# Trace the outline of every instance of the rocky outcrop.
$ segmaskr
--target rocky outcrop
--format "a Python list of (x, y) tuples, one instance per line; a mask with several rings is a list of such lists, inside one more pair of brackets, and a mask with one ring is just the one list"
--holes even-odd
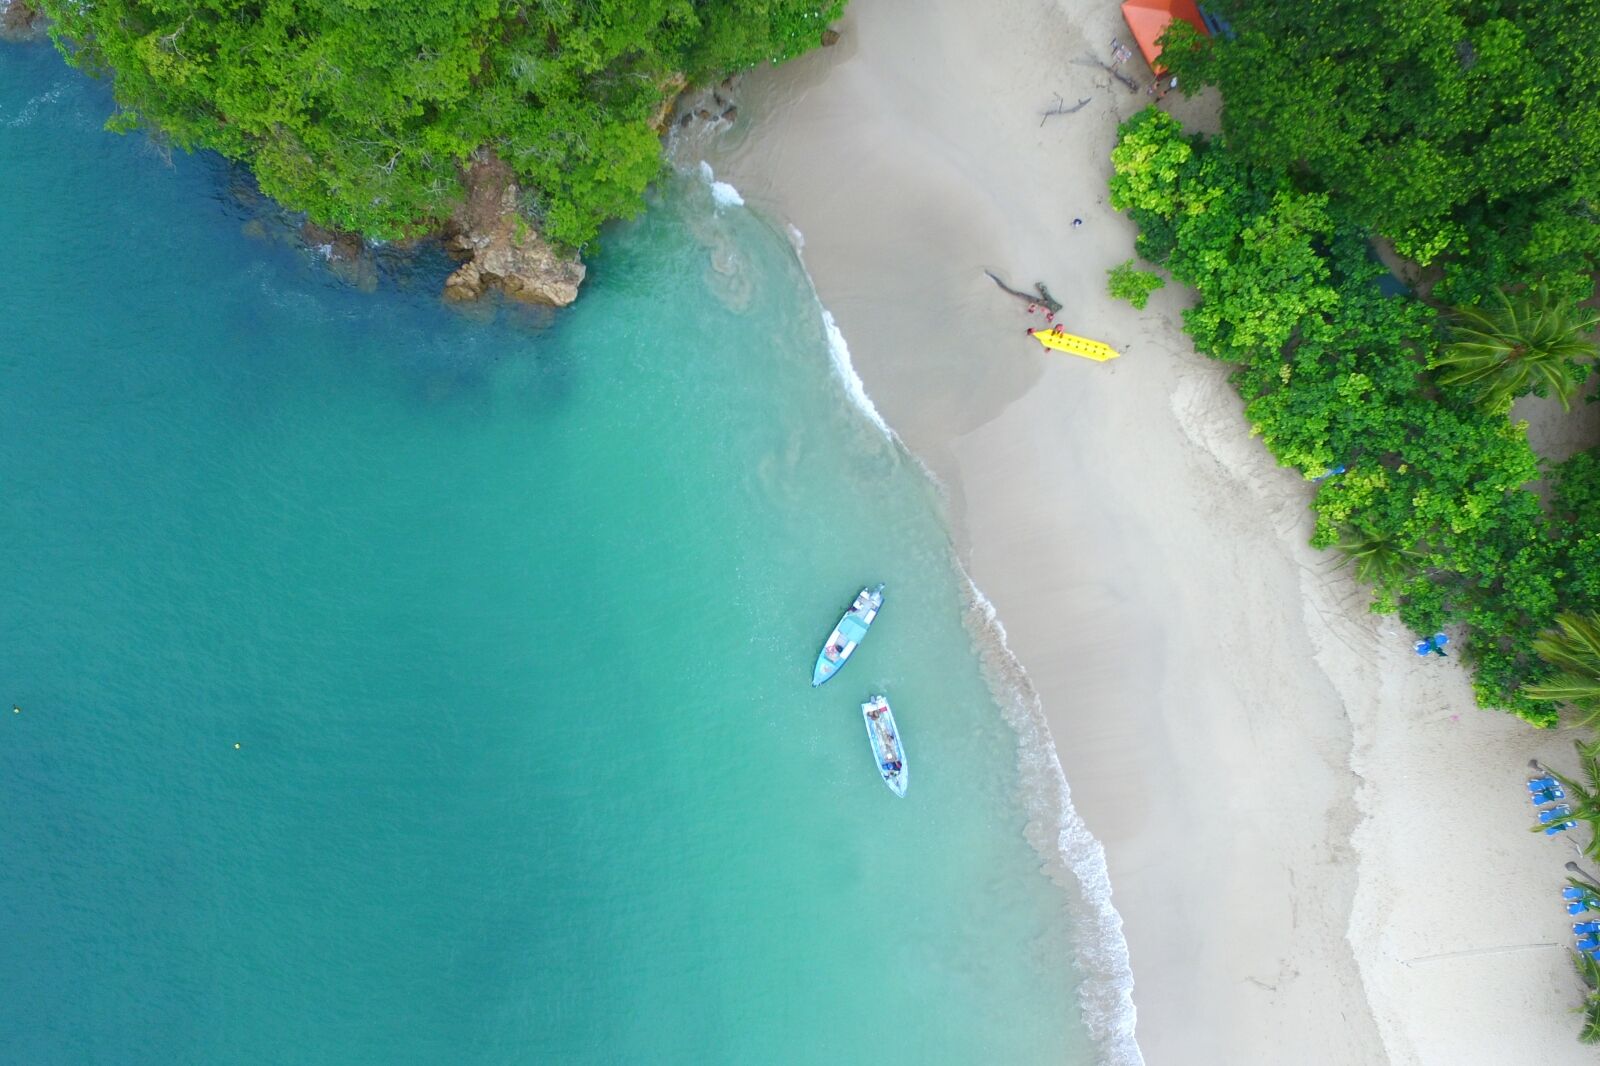
[(651, 119), (651, 127), (659, 134), (664, 134), (670, 126), (671, 116), (677, 101), (688, 86), (687, 77), (680, 72), (674, 72), (661, 82), (662, 99)]
[(0, 40), (11, 41), (22, 41), (35, 39), (43, 36), (45, 32), (45, 20), (41, 12), (26, 0), (0, 0)]
[(463, 178), (467, 196), (444, 230), (445, 250), (465, 261), (445, 282), (444, 297), (450, 301), (472, 301), (495, 289), (524, 302), (562, 307), (574, 301), (587, 270), (577, 256), (558, 252), (518, 210), (518, 188), (509, 166), (486, 151), (475, 156)]
[(300, 236), (306, 246), (317, 252), (327, 261), (330, 271), (344, 282), (366, 292), (376, 291), (378, 283), (378, 270), (371, 250), (359, 234), (326, 228), (307, 221), (300, 227)]

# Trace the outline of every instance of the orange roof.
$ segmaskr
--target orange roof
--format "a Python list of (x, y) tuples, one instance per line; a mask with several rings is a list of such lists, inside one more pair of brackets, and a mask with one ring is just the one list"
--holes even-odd
[(1121, 6), (1126, 21), (1140, 49), (1153, 71), (1159, 74), (1163, 68), (1159, 65), (1160, 47), (1156, 42), (1175, 18), (1188, 22), (1203, 34), (1208, 32), (1194, 0), (1126, 0)]

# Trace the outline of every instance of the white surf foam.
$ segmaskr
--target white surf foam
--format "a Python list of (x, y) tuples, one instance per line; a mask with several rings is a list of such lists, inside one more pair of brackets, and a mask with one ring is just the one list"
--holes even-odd
[(1010, 724), (1019, 735), (1019, 768), (1028, 809), (1030, 841), (1046, 855), (1053, 848), (1069, 877), (1063, 887), (1068, 891), (1077, 963), (1084, 978), (1078, 993), (1083, 1021), (1099, 1051), (1099, 1061), (1106, 1066), (1143, 1066), (1144, 1060), (1136, 1040), (1136, 1009), (1132, 999), (1134, 980), (1122, 920), (1115, 907), (1105, 851), (1071, 803), (1071, 793), (1038, 696), (1022, 666), (1009, 647), (1006, 632), (993, 605), (956, 558), (955, 565), (967, 584), (969, 599), (968, 617), (989, 679)]
[(848, 344), (830, 311), (823, 305), (803, 257), (804, 235), (798, 228), (789, 223), (786, 228), (791, 244), (801, 265), (814, 301), (819, 309), (829, 347), (831, 362), (851, 401), (890, 441), (901, 443), (900, 439), (875, 406), (853, 364)]
[(719, 207), (744, 206), (744, 201), (742, 196), (734, 186), (726, 182), (718, 181), (715, 177), (713, 169), (708, 162), (702, 160), (699, 164), (699, 172), (710, 188), (714, 202)]
[(828, 341), (831, 359), (836, 372), (842, 381), (853, 404), (863, 413), (891, 440), (899, 439), (874, 405), (853, 365), (847, 343), (832, 314), (819, 304), (822, 320)]

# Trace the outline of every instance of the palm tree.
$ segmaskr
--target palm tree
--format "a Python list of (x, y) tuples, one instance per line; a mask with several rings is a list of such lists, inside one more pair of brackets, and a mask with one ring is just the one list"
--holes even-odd
[(1559, 672), (1546, 682), (1522, 686), (1522, 693), (1535, 700), (1564, 703), (1581, 712), (1580, 724), (1592, 726), (1600, 721), (1600, 618), (1564, 611), (1556, 619), (1558, 629), (1547, 631), (1533, 640), (1532, 647), (1539, 657)]
[(1451, 328), (1451, 340), (1436, 361), (1441, 384), (1476, 388), (1476, 402), (1489, 411), (1505, 411), (1516, 397), (1532, 391), (1552, 390), (1566, 410), (1582, 378), (1576, 361), (1595, 357), (1595, 344), (1581, 336), (1600, 322), (1600, 314), (1542, 291), (1524, 291), (1513, 297), (1497, 289), (1487, 306), (1456, 307), (1457, 324)]
[(1600, 1044), (1600, 963), (1586, 953), (1578, 952), (1574, 956), (1575, 967), (1587, 987), (1584, 1004), (1576, 1010), (1583, 1016), (1579, 1036), (1580, 1042), (1586, 1044)]
[[(1578, 741), (1575, 746), (1581, 771), (1586, 784), (1568, 777), (1533, 760), (1529, 763), (1543, 773), (1550, 775), (1560, 782), (1567, 797), (1562, 801), (1570, 810), (1569, 818), (1586, 824), (1590, 831), (1590, 838), (1582, 853), (1590, 859), (1600, 860), (1600, 744), (1586, 745)], [(1531, 827), (1532, 832), (1543, 832), (1548, 826), (1540, 824)]]
[(1421, 557), (1420, 553), (1401, 545), (1393, 535), (1371, 533), (1354, 524), (1346, 524), (1340, 527), (1337, 548), (1346, 555), (1338, 566), (1354, 563), (1354, 573), (1359, 581), (1385, 589), (1393, 589), (1417, 572)]

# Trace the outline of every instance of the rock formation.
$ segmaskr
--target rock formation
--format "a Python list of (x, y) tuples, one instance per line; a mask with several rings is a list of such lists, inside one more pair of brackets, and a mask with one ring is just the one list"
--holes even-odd
[(45, 31), (45, 19), (38, 9), (26, 0), (0, 0), (0, 40), (21, 41), (42, 37)]
[(376, 291), (379, 279), (378, 270), (371, 251), (359, 234), (325, 228), (308, 221), (300, 227), (300, 237), (308, 247), (316, 250), (325, 258), (332, 273), (347, 284), (365, 292)]
[(466, 198), (445, 228), (445, 249), (465, 263), (446, 279), (444, 297), (451, 301), (472, 301), (495, 287), (516, 300), (562, 307), (573, 302), (587, 270), (577, 256), (559, 253), (518, 210), (518, 188), (509, 167), (489, 152), (480, 152), (472, 161), (465, 176)]

